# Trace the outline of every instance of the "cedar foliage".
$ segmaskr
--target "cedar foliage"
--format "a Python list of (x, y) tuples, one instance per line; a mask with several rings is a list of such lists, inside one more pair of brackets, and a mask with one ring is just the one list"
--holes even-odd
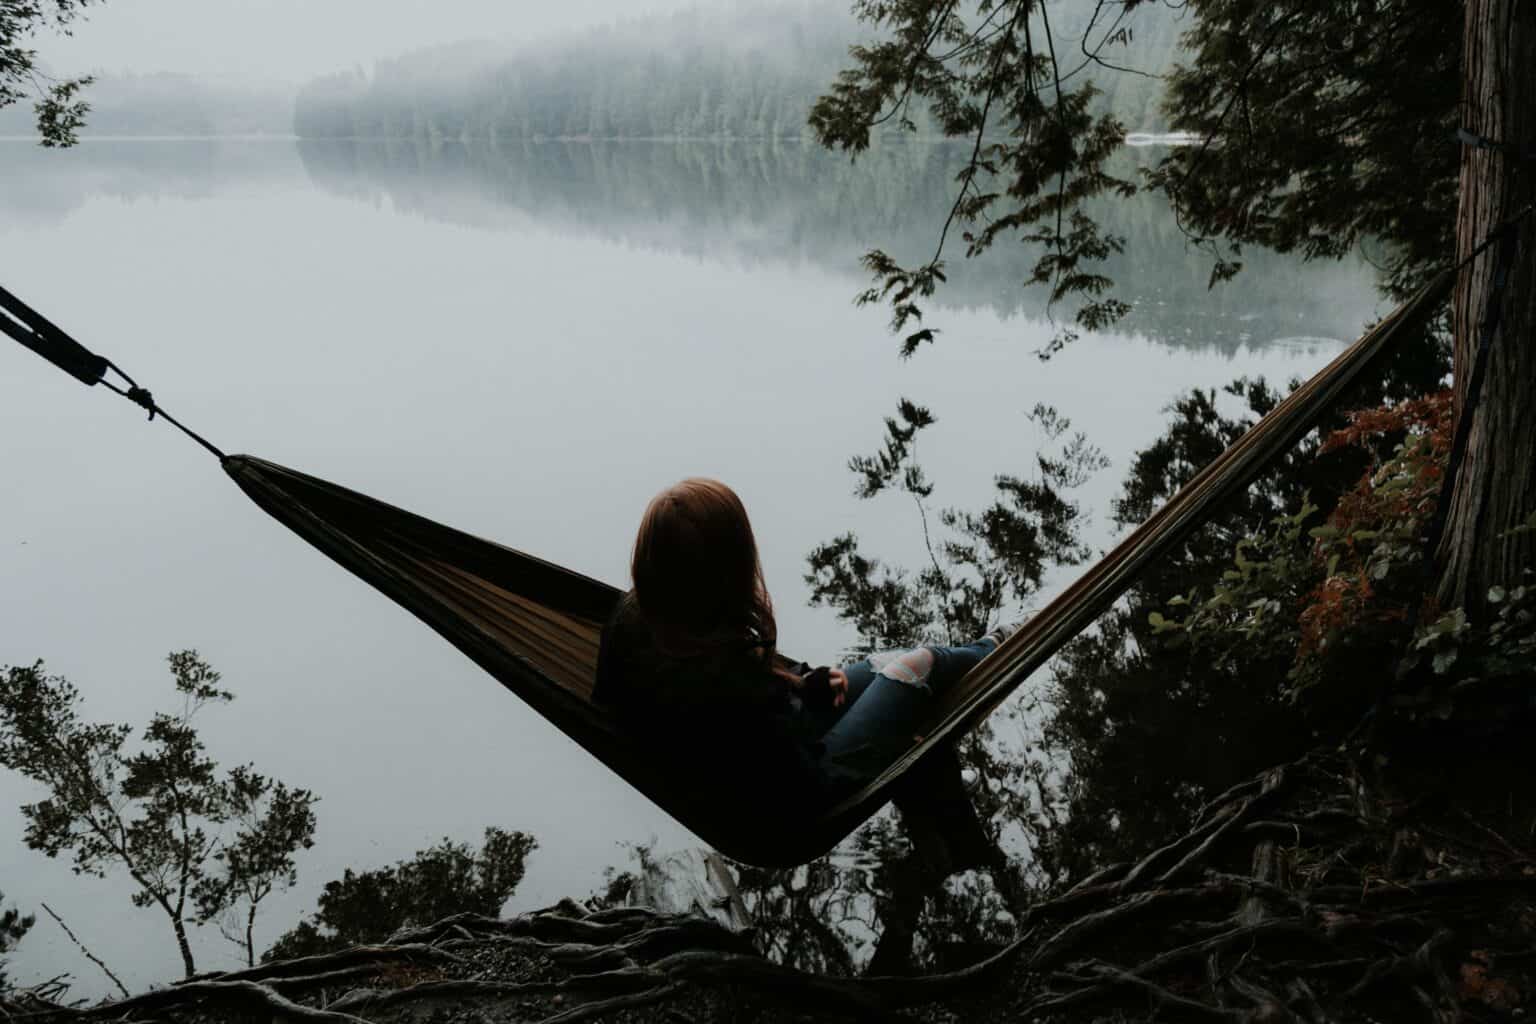
[[(875, 282), (859, 301), (888, 303), (904, 356), (935, 337), (933, 327), (919, 326), (925, 301), (945, 282), (945, 245), (955, 233), (970, 258), (1006, 239), (1024, 244), (1036, 257), (1027, 280), (1071, 308), (1045, 355), (1087, 330), (1105, 328), (1129, 312), (1104, 264), (1125, 247), (1125, 237), (1105, 229), (1099, 206), (1149, 188), (1168, 199), (1191, 241), (1209, 250), (1212, 286), (1242, 270), (1242, 246), (1256, 244), (1315, 258), (1335, 258), (1371, 242), (1395, 293), (1406, 294), (1452, 251), (1459, 153), (1453, 137), (1460, 77), (1461, 3), (1421, 5), (1402, 0), (1360, 5), (1340, 0), (1192, 0), (1187, 4), (1096, 0), (1088, 27), (1077, 40), (1062, 35), (1058, 10), (1043, 0), (985, 0), (971, 7), (948, 0), (859, 0), (854, 11), (875, 31), (877, 41), (851, 49), (852, 62), (812, 109), (811, 124), (821, 144), (857, 154), (892, 123), (915, 132), (909, 110), (926, 103), (947, 134), (968, 139), (970, 158), (957, 177), (953, 206), (930, 259), (913, 265), (874, 248), (863, 259)], [(1183, 27), (1182, 57), (1165, 77), (1164, 109), (1172, 129), (1192, 133), (1196, 144), (1174, 147), (1139, 177), (1118, 173), (1111, 161), (1128, 125), (1094, 105), (1097, 83), (1086, 71), (1114, 71), (1135, 33), (1170, 20)]]

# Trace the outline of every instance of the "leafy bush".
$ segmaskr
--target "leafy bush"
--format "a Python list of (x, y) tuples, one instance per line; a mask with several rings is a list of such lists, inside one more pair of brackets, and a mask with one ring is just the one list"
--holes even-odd
[(383, 941), (401, 927), (429, 924), (460, 912), (496, 916), (523, 878), (527, 855), (538, 845), (533, 835), (491, 827), (485, 829), (483, 847), (476, 852), (466, 843), (454, 843), (448, 839), (390, 867), (358, 872), (347, 868), (342, 878), (326, 883), (314, 915), (283, 935), (262, 957), (263, 961), (281, 960)]
[(3, 994), (11, 988), (6, 974), (4, 956), (11, 951), (30, 929), (34, 922), (32, 916), (22, 916), (16, 908), (0, 910), (0, 994)]
[(1363, 656), (1380, 660), (1391, 630), (1365, 628), (1407, 622), (1422, 585), (1422, 536), (1437, 499), (1450, 442), (1452, 418), (1450, 393), (1443, 393), (1351, 414), (1345, 427), (1331, 434), (1318, 451), (1321, 456), (1348, 447), (1368, 452), (1372, 460), (1353, 488), (1343, 494), (1325, 521), (1316, 524), (1319, 508), (1305, 499), (1297, 512), (1274, 516), (1268, 529), (1237, 541), (1232, 565), (1206, 595), (1195, 592), (1170, 599), (1168, 608), (1185, 610), (1176, 618), (1153, 612), (1148, 619), (1156, 633), (1181, 634), (1191, 645), (1223, 664), (1265, 656), (1289, 657), (1290, 692), (1293, 698), (1326, 679), (1338, 679), (1346, 662)]
[(1370, 466), (1321, 524), (1312, 525), (1320, 510), (1307, 500), (1297, 512), (1276, 516), (1267, 529), (1237, 541), (1232, 564), (1210, 590), (1175, 597), (1147, 617), (1153, 632), (1175, 643), (1186, 643), (1225, 669), (1271, 657), (1286, 657), (1291, 698), (1327, 706), (1342, 701), (1358, 709), (1353, 693), (1314, 693), (1325, 684), (1334, 692), (1354, 682), (1381, 688), (1384, 673), (1427, 667), (1431, 674), (1466, 682), (1529, 675), (1536, 666), (1536, 589), (1523, 580), (1490, 589), (1491, 622), (1471, 623), (1463, 609), (1438, 610), (1425, 595), (1424, 537), (1440, 494), (1455, 423), (1450, 392), (1351, 414), (1348, 425), (1330, 435), (1319, 450), (1322, 455), (1350, 446), (1373, 454)]
[(1490, 588), (1486, 598), (1492, 610), (1492, 621), (1483, 628), (1474, 628), (1461, 608), (1454, 609), (1416, 630), (1410, 657), (1416, 665), (1428, 657), (1431, 670), (1437, 676), (1455, 676), (1462, 684), (1530, 676), (1536, 668), (1536, 584), (1531, 570), (1526, 569), (1525, 582), (1513, 587), (1497, 585)]

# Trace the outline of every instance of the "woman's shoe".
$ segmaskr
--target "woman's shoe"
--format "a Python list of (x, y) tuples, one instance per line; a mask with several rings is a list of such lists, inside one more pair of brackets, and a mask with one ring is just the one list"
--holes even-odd
[(1017, 631), (1023, 625), (1022, 621), (1009, 624), (1000, 624), (984, 635), (981, 639), (991, 640), (995, 646), (999, 646)]

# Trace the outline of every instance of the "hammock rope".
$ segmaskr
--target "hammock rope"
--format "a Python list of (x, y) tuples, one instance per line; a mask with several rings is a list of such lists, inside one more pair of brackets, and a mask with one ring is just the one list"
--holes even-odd
[[(135, 380), (111, 361), (92, 352), (7, 290), (0, 286), (0, 331), (88, 386), (99, 384), (146, 410), (150, 421), (158, 415), (222, 461), (226, 456), (220, 449), (184, 425), (156, 404), (151, 392), (139, 386)], [(108, 370), (117, 374), (127, 386), (120, 386), (107, 379)]]
[[(1307, 432), (1394, 340), (1426, 322), (1451, 289), (1458, 272), (1492, 243), (1508, 240), (1529, 206), (1499, 228), (1455, 266), (1442, 272), (1280, 403), (939, 699), (924, 737), (870, 784), (832, 808), (793, 822), (763, 820), (756, 808), (705, 805), (640, 737), (626, 736), (612, 716), (589, 699), (600, 632), (619, 590), (530, 555), (458, 531), (332, 483), (246, 455), (229, 456), (164, 412), (148, 390), (0, 288), (0, 330), (87, 385), (99, 383), (168, 421), (215, 456), (242, 490), (278, 521), (431, 627), (586, 750), (721, 852), (746, 863), (777, 867), (800, 865), (826, 852), (888, 801), (903, 776), (938, 746), (976, 726), (1018, 687), (1119, 599), (1151, 562), (1166, 555)], [(1470, 420), (1482, 378), (1474, 371), (1462, 417)], [(1491, 332), (1486, 329), (1478, 347), (1481, 367)], [(125, 389), (104, 379), (110, 370), (124, 378)]]

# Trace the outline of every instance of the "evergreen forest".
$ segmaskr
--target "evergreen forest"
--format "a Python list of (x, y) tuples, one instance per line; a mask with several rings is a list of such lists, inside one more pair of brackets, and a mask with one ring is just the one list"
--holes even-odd
[[(534, 46), (474, 42), (426, 49), (315, 79), (299, 91), (293, 128), (300, 137), (507, 141), (554, 139), (810, 139), (807, 113), (847, 61), (848, 46), (869, 35), (841, 6), (792, 1), (765, 5), (727, 5), (630, 20)], [(1157, 78), (1110, 71), (1064, 53), (1062, 61), (1080, 67), (1077, 80), (1092, 79), (1102, 92), (1098, 102), (1133, 131), (1160, 132), (1166, 124), (1158, 109), (1160, 90)], [(1117, 46), (1118, 59), (1147, 72), (1160, 72), (1175, 59), (1181, 20), (1161, 18)], [(1107, 18), (1091, 23), (1092, 5), (1062, 4), (1057, 30), (1068, 52), (1103, 41)], [(916, 106), (911, 117), (917, 138), (940, 139), (944, 134), (925, 107)], [(882, 133), (892, 137), (907, 133), (893, 120)]]

